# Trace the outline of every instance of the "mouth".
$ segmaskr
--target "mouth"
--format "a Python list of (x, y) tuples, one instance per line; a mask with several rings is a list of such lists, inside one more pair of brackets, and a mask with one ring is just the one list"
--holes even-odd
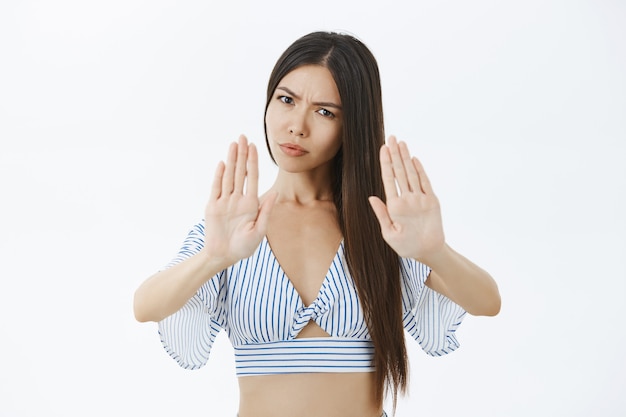
[(298, 145), (291, 143), (285, 143), (283, 144), (279, 144), (280, 149), (286, 154), (289, 156), (300, 156), (304, 155), (308, 153), (305, 149)]

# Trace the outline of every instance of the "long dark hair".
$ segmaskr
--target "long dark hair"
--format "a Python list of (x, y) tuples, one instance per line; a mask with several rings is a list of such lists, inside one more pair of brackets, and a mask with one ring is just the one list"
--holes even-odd
[[(333, 163), (333, 196), (338, 212), (348, 267), (356, 285), (370, 335), (375, 348), (374, 363), (376, 370), (376, 397), (381, 403), (387, 389), (391, 390), (395, 409), (398, 391), (402, 393), (406, 390), (408, 378), (408, 361), (406, 352), (402, 314), (401, 292), (398, 255), (383, 240), (378, 222), (368, 201), (368, 196), (377, 196), (385, 201), (379, 161), (379, 151), (384, 142), (384, 126), (382, 106), (382, 98), (378, 65), (372, 53), (362, 42), (350, 35), (325, 32), (314, 32), (299, 38), (279, 58), (270, 76), (267, 92), (266, 112), (278, 84), (286, 74), (303, 65), (320, 65), (326, 67), (334, 78), (341, 100), (343, 112), (343, 144)], [(268, 148), (267, 129), (265, 135)]]

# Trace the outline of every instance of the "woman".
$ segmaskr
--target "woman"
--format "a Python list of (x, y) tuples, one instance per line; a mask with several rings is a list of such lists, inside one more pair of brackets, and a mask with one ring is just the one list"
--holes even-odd
[(158, 322), (162, 342), (168, 352), (182, 367), (194, 369), (205, 364), (217, 332), (225, 328), (234, 347), (240, 392), (239, 417), (378, 417), (385, 414), (382, 408), (384, 395), (389, 390), (394, 400), (406, 389), (408, 367), (404, 336), (405, 329), (429, 355), (444, 355), (458, 346), (454, 333), (466, 312), (475, 315), (496, 315), (500, 309), (500, 296), (494, 280), (484, 271), (454, 251), (445, 243), (439, 205), (421, 163), (410, 155), (406, 144), (391, 137), (385, 145), (379, 72), (375, 59), (365, 45), (349, 35), (315, 32), (298, 39), (281, 55), (269, 79), (265, 116), (266, 145), (279, 171), (273, 186), (259, 198), (257, 149), (243, 137), (230, 146), (226, 162), (218, 164), (203, 222), (192, 228), (177, 258), (169, 266), (143, 282), (135, 294), (134, 307), (137, 320)]

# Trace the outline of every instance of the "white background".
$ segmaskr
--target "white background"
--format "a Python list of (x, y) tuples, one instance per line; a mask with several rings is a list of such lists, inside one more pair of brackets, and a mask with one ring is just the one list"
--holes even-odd
[(233, 416), (238, 400), (232, 349), (221, 332), (208, 365), (198, 371), (183, 371), (161, 348), (154, 323), (137, 324), (132, 315), (132, 297), (137, 285), (171, 259), (190, 226), (201, 218), (215, 165), (240, 133), (246, 133), (261, 149), (263, 188), (270, 185), (276, 172), (263, 148), (262, 120), (266, 83), (277, 56), (297, 37), (314, 30), (340, 30), (355, 34), (373, 50), (382, 71), (387, 132), (405, 140), (424, 164), (442, 204), (448, 243), (489, 271), (498, 282), (504, 303), (500, 315), (494, 318), (468, 316), (458, 333), (462, 348), (445, 358), (429, 358), (412, 339), (407, 341), (412, 362), (410, 395), (399, 402), (397, 416), (561, 416), (622, 415), (626, 414), (623, 300), (626, 293), (626, 47), (626, 5), (620, 1), (386, 1), (354, 0), (342, 2), (248, 1), (4, 1), (0, 5), (0, 416)]

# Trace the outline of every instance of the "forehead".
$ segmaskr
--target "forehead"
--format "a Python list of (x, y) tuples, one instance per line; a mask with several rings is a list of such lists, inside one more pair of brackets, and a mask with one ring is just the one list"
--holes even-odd
[(318, 65), (306, 65), (297, 68), (285, 75), (282, 80), (278, 83), (278, 87), (287, 87), (295, 93), (299, 95), (308, 96), (318, 99), (332, 100), (337, 102), (341, 101), (336, 84), (332, 75), (326, 67)]

